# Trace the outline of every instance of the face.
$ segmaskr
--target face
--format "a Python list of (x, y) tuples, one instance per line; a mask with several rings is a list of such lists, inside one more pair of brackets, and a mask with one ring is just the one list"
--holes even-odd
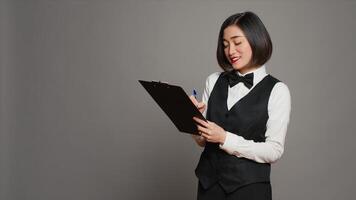
[(256, 68), (256, 67), (249, 66), (250, 62), (252, 58), (252, 50), (248, 41), (243, 32), (239, 27), (235, 25), (232, 25), (227, 27), (224, 31), (223, 42), (225, 55), (228, 60), (231, 64), (236, 71), (237, 69), (240, 73), (244, 74)]

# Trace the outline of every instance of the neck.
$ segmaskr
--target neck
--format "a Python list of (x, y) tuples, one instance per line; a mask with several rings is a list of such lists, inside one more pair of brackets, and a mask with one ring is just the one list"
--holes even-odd
[(239, 70), (237, 70), (240, 74), (244, 75), (259, 68), (261, 66), (255, 66), (251, 67), (245, 67)]

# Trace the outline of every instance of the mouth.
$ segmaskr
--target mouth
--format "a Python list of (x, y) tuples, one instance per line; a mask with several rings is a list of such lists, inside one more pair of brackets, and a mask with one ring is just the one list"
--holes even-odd
[(238, 57), (230, 57), (231, 64), (233, 64), (237, 62), (239, 59), (240, 61), (241, 56), (236, 56)]

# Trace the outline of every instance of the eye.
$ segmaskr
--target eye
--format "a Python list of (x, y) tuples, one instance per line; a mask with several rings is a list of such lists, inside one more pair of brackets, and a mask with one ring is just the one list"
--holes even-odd
[(237, 46), (241, 44), (241, 42), (240, 42), (236, 43), (233, 43)]
[(226, 44), (223, 44), (224, 49), (228, 47), (230, 45)]

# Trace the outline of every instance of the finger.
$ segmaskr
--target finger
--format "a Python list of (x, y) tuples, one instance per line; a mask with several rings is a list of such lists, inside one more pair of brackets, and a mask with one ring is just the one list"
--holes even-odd
[(211, 140), (211, 136), (204, 133), (203, 132), (201, 136), (207, 141), (210, 142), (213, 140)]
[(198, 123), (205, 127), (209, 127), (209, 124), (203, 120), (200, 119), (196, 117), (193, 117), (193, 121), (194, 120)]
[(204, 108), (205, 106), (205, 104), (201, 102), (197, 104), (198, 109)]
[(213, 125), (215, 125), (215, 123), (210, 121), (208, 121), (208, 124)]
[(197, 129), (199, 129), (197, 130), (203, 133), (205, 133), (209, 135), (211, 134), (211, 130), (204, 127), (198, 125)]
[(204, 104), (202, 107), (198, 107), (198, 110), (202, 113), (205, 111), (206, 107)]
[(205, 128), (209, 128), (208, 125), (209, 124), (205, 122), (204, 124), (204, 121), (199, 121), (195, 120), (195, 124), (199, 126), (201, 126)]
[(194, 103), (193, 104), (197, 106), (199, 102), (197, 100), (192, 94), (190, 97), (189, 95), (190, 100)]

